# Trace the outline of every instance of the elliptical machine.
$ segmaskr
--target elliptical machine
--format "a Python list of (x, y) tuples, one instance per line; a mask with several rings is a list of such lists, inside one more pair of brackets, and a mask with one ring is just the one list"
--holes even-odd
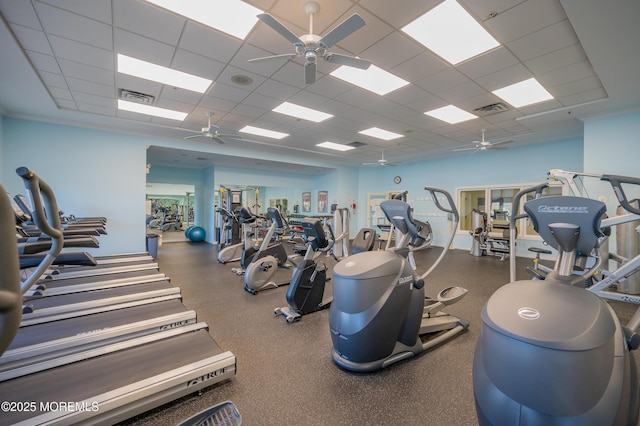
[[(449, 193), (441, 189), (426, 187), (437, 207), (452, 216), (454, 221), (449, 239), (439, 257), (427, 272), (418, 277), (408, 258), (411, 247), (420, 247), (425, 241), (425, 231), (431, 228), (413, 218), (410, 205), (400, 200), (385, 200), (380, 205), (387, 218), (402, 235), (391, 250), (364, 252), (349, 256), (338, 263), (333, 270), (333, 300), (329, 314), (330, 331), (333, 344), (332, 357), (335, 363), (342, 368), (357, 372), (368, 372), (377, 370), (418, 354), (439, 344), (468, 329), (468, 322), (442, 312), (443, 308), (462, 299), (468, 290), (461, 287), (448, 287), (439, 292), (436, 299), (425, 297), (424, 280), (438, 265), (446, 254), (455, 234), (459, 217), (457, 210)], [(438, 194), (444, 195), (449, 205), (444, 207), (438, 198)]]
[[(478, 419), (481, 425), (525, 424), (536, 425), (560, 424), (565, 425), (636, 425), (639, 418), (640, 399), (635, 359), (628, 351), (640, 347), (640, 336), (634, 331), (638, 326), (638, 314), (634, 315), (628, 327), (621, 325), (615, 313), (602, 298), (640, 303), (637, 299), (607, 291), (609, 287), (640, 268), (640, 255), (630, 261), (611, 276), (585, 290), (585, 285), (598, 268), (601, 260), (583, 273), (577, 274), (586, 258), (598, 253), (599, 239), (603, 237), (603, 227), (621, 220), (617, 218), (602, 220), (607, 207), (602, 202), (582, 197), (566, 196), (536, 198), (524, 204), (525, 215), (511, 217), (510, 227), (514, 228), (517, 219), (527, 215), (544, 241), (559, 251), (554, 269), (542, 280), (515, 280), (515, 258), (510, 258), (511, 282), (498, 289), (483, 308), (481, 334), (475, 351), (473, 367), (473, 383)], [(606, 175), (588, 175), (610, 182), (621, 204), (637, 219), (640, 211), (630, 206), (620, 183), (640, 184), (640, 179)], [(519, 192), (513, 199), (513, 211), (517, 213), (522, 195), (534, 192), (539, 195), (548, 183), (544, 183)]]
[[(298, 321), (302, 316), (328, 308), (333, 300), (333, 296), (330, 285), (328, 292), (326, 283), (332, 278), (327, 278), (327, 265), (323, 262), (317, 262), (318, 255), (324, 254), (331, 256), (337, 263), (339, 260), (333, 249), (335, 245), (341, 243), (348, 238), (348, 234), (343, 233), (336, 237), (330, 224), (326, 224), (329, 235), (329, 239), (320, 219), (306, 217), (301, 224), (307, 249), (303, 259), (296, 263), (291, 282), (286, 295), (288, 306), (274, 309), (274, 313), (284, 315), (288, 324)], [(358, 253), (372, 250), (376, 240), (376, 232), (370, 228), (362, 228), (354, 238), (350, 247), (351, 253)]]
[(221, 215), (227, 217), (229, 221), (235, 221), (239, 223), (242, 229), (242, 233), (239, 242), (227, 245), (219, 251), (217, 259), (219, 263), (223, 264), (240, 260), (244, 258), (247, 248), (253, 246), (252, 236), (251, 228), (255, 226), (256, 221), (256, 217), (251, 214), (245, 207), (238, 206), (233, 213), (221, 208), (217, 209)]
[(288, 262), (288, 256), (284, 247), (279, 240), (272, 242), (273, 236), (277, 237), (284, 232), (285, 225), (284, 220), (277, 208), (269, 207), (267, 213), (272, 222), (272, 224), (266, 234), (258, 251), (253, 254), (251, 261), (246, 267), (244, 274), (245, 291), (255, 295), (259, 291), (277, 287), (281, 285), (289, 284), (289, 280), (285, 283), (276, 283), (274, 277), (279, 267), (289, 268)]
[(286, 296), (288, 306), (273, 309), (276, 315), (284, 315), (287, 322), (291, 323), (299, 320), (303, 314), (304, 315), (329, 307), (332, 299), (325, 294), (325, 287), (327, 280), (327, 265), (323, 262), (316, 262), (317, 255), (328, 254), (338, 261), (335, 254), (331, 252), (336, 240), (330, 225), (328, 227), (331, 239), (327, 239), (321, 219), (308, 217), (301, 222), (304, 234), (303, 238), (307, 246), (304, 258), (296, 264)]

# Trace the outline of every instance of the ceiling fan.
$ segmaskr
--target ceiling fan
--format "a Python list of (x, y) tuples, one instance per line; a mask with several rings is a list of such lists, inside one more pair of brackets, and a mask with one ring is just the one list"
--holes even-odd
[(237, 139), (242, 141), (243, 137), (239, 135), (227, 134), (221, 134), (219, 127), (211, 123), (212, 112), (207, 112), (208, 120), (208, 127), (203, 127), (200, 133), (195, 135), (184, 137), (184, 139), (189, 139), (201, 137), (209, 138), (214, 140), (220, 144), (225, 144), (226, 140), (224, 139)]
[(318, 56), (331, 63), (366, 69), (371, 65), (370, 61), (350, 56), (328, 52), (327, 50), (366, 24), (364, 19), (357, 14), (353, 14), (323, 37), (313, 34), (313, 17), (318, 11), (320, 6), (315, 1), (309, 1), (304, 4), (304, 10), (309, 16), (309, 34), (298, 37), (275, 18), (268, 14), (258, 14), (258, 18), (292, 43), (295, 47), (297, 53), (286, 54), (250, 59), (249, 62), (258, 62), (283, 59), (292, 59), (299, 57), (305, 57), (305, 84), (311, 84), (315, 82)]
[(473, 141), (474, 146), (466, 148), (460, 148), (452, 150), (454, 151), (474, 151), (473, 153), (480, 151), (483, 151), (491, 149), (494, 150), (504, 150), (508, 148), (497, 145), (509, 143), (514, 141), (513, 140), (509, 140), (489, 141), (485, 140), (485, 135), (486, 129), (481, 129), (482, 137), (480, 141)]
[(393, 162), (386, 159), (385, 160), (384, 151), (382, 151), (381, 156), (381, 158), (375, 162), (368, 162), (362, 163), (362, 165), (369, 166), (376, 166), (374, 167), (383, 166), (395, 166), (401, 163), (397, 162)]

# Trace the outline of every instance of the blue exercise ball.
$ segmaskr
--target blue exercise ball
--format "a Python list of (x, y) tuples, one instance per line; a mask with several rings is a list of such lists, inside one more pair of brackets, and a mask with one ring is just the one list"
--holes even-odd
[(196, 226), (191, 225), (193, 226), (190, 226), (186, 229), (184, 234), (186, 238), (189, 238), (190, 231)]
[(194, 226), (190, 231), (188, 235), (189, 240), (193, 242), (201, 242), (205, 240), (206, 234), (204, 228), (198, 226)]

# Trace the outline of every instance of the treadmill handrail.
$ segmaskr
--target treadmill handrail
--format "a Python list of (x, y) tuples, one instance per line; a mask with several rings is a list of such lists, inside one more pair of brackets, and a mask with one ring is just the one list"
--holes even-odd
[(58, 213), (57, 203), (53, 191), (49, 185), (38, 177), (35, 173), (26, 167), (20, 167), (15, 171), (23, 180), (33, 208), (33, 219), (40, 230), (52, 238), (52, 243), (50, 248), (42, 262), (35, 270), (20, 286), (21, 292), (25, 293), (30, 287), (34, 285), (54, 261), (57, 255), (61, 252), (64, 242), (64, 238), (61, 229), (62, 227)]
[[(7, 197), (0, 196), (0, 259), (2, 259), (2, 267), (0, 267), (0, 355), (5, 351), (15, 336), (20, 326), (22, 301), (20, 285), (19, 266), (16, 235), (14, 224), (15, 223), (14, 214)], [(5, 192), (0, 184), (0, 194)]]

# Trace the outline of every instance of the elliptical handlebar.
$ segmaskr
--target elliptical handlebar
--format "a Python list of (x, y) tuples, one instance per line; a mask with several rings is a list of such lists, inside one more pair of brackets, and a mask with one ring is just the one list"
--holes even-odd
[[(529, 216), (525, 213), (521, 214), (512, 214), (510, 218), (509, 225), (510, 232), (509, 233), (509, 252), (512, 254), (509, 256), (510, 272), (510, 282), (516, 281), (515, 243), (516, 235), (516, 221)], [(522, 197), (527, 194), (535, 192), (537, 197), (541, 195), (543, 190), (550, 185), (546, 182), (545, 182), (529, 187), (523, 189), (516, 194), (512, 202), (512, 212), (517, 212), (520, 207), (520, 202)]]
[(21, 290), (23, 294), (35, 283), (52, 263), (61, 251), (64, 244), (64, 239), (61, 222), (58, 213), (58, 208), (54, 193), (50, 186), (42, 180), (32, 171), (26, 167), (20, 167), (15, 171), (23, 180), (33, 208), (33, 218), (36, 224), (41, 231), (52, 238), (52, 242), (51, 247), (43, 260), (33, 273), (21, 285)]
[[(451, 196), (448, 192), (444, 190), (439, 188), (426, 186), (425, 188), (431, 195), (436, 205), (441, 211), (455, 215), (454, 216), (454, 220), (457, 224), (459, 221), (459, 214), (455, 206), (455, 204)], [(437, 194), (443, 194), (447, 199), (449, 206), (448, 208), (444, 207), (437, 198)]]
[[(440, 263), (448, 251), (453, 241), (459, 222), (459, 213), (451, 196), (446, 190), (434, 187), (426, 186), (424, 187), (430, 193), (437, 208), (446, 213), (453, 214), (453, 223), (449, 237), (449, 238), (440, 255), (432, 265), (419, 279), (424, 280)], [(445, 196), (449, 205), (448, 207), (443, 206), (437, 198), (437, 194), (441, 194)]]
[(640, 214), (640, 210), (631, 206), (623, 189), (621, 185), (623, 183), (627, 183), (636, 185), (640, 185), (640, 178), (616, 175), (602, 175), (601, 178), (602, 181), (606, 181), (610, 183), (617, 198), (621, 205), (628, 211), (635, 214)]

